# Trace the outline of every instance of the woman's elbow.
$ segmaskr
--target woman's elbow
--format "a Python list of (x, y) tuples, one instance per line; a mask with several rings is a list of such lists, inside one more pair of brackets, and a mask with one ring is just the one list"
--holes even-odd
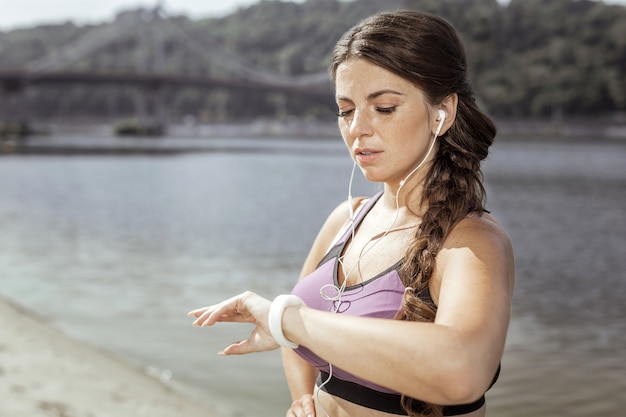
[(479, 399), (488, 390), (491, 380), (486, 377), (486, 373), (483, 369), (479, 369), (471, 364), (467, 364), (454, 367), (454, 369), (449, 369), (445, 377), (441, 379), (440, 391), (442, 399), (441, 405), (454, 405), (471, 403)]
[(442, 400), (441, 405), (454, 405), (472, 403), (482, 396), (485, 392), (475, 378), (458, 376), (447, 378), (447, 381), (441, 390)]

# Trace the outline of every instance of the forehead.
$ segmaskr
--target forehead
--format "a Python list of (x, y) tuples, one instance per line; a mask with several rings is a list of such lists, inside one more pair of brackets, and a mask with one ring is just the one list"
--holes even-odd
[(403, 95), (409, 96), (414, 95), (422, 96), (421, 90), (411, 82), (400, 76), (365, 59), (350, 59), (340, 64), (337, 68), (335, 79), (336, 98), (347, 98), (353, 100), (370, 96), (373, 93), (380, 91), (394, 91)]

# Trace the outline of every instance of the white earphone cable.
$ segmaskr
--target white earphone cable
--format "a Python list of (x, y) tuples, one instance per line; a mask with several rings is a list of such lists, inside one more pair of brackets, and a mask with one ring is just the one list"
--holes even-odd
[[(344, 268), (343, 260), (351, 251), (355, 235), (355, 214), (352, 202), (352, 187), (357, 163), (355, 159), (354, 162), (348, 188), (349, 222), (350, 222), (351, 234), (350, 244), (343, 255), (338, 257), (338, 262), (344, 273), (344, 278), (340, 288), (333, 284), (326, 284), (320, 288), (320, 295), (324, 300), (334, 302), (335, 306), (332, 312), (337, 313), (342, 303), (342, 295), (345, 290), (348, 277), (359, 264), (362, 258), (391, 232), (399, 217), (400, 210), (399, 201), (399, 194), (408, 179), (413, 175), (423, 166), (430, 156), (439, 133), (443, 122), (441, 122), (435, 133), (432, 141), (425, 156), (422, 160), (404, 179), (400, 181), (399, 186), (395, 194), (395, 199), (396, 209), (394, 219), (390, 225), (381, 236), (369, 248), (359, 255), (357, 260), (347, 273)], [(315, 395), (317, 402), (320, 406), (327, 417), (331, 417), (319, 399), (319, 392), (325, 385), (329, 383), (333, 375), (333, 366), (330, 362), (328, 376), (319, 386), (316, 386)], [(326, 295), (325, 290), (329, 288), (335, 289), (336, 294), (332, 296)]]

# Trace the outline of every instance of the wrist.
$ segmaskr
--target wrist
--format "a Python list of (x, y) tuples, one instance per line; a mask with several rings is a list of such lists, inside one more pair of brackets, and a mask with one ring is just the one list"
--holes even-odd
[(282, 325), (282, 321), (285, 310), (288, 306), (297, 306), (304, 305), (304, 302), (298, 297), (294, 295), (288, 295), (284, 294), (276, 297), (271, 304), (268, 317), (268, 322), (270, 333), (273, 338), (280, 346), (293, 349), (297, 348), (298, 344), (292, 342), (287, 339), (284, 334)]

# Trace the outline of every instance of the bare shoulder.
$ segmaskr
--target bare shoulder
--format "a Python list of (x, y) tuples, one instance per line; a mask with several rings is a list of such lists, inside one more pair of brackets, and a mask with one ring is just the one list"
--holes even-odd
[(493, 215), (485, 213), (470, 215), (461, 220), (452, 230), (444, 242), (437, 258), (437, 268), (439, 275), (439, 279), (455, 277), (466, 277), (475, 274), (483, 278), (496, 277), (503, 277), (505, 282), (509, 282), (508, 288), (512, 291), (515, 275), (514, 255), (511, 240), (505, 229)]
[(471, 247), (485, 245), (493, 248), (493, 244), (505, 250), (511, 250), (512, 244), (509, 236), (505, 229), (497, 219), (492, 215), (487, 212), (482, 214), (471, 214), (462, 219), (451, 231), (442, 248), (452, 248), (460, 246), (464, 247), (469, 246)]
[(321, 231), (326, 231), (331, 233), (335, 233), (339, 231), (344, 223), (349, 220), (350, 214), (350, 209), (349, 200), (345, 200), (338, 205), (329, 215), (326, 220), (323, 226)]
[(357, 210), (368, 199), (363, 197), (353, 198), (352, 201), (348, 200), (342, 202), (330, 213), (320, 230), (312, 246), (301, 272), (301, 278), (311, 272), (323, 257), (341, 232), (349, 225), (351, 209), (351, 203), (353, 210)]
[(345, 200), (332, 211), (325, 222), (320, 231), (320, 235), (326, 242), (326, 246), (332, 244), (335, 239), (342, 232), (350, 225), (351, 215), (353, 213), (357, 213), (358, 211), (369, 198), (364, 197), (357, 197), (350, 200)]
[[(448, 311), (455, 310), (449, 306), (454, 305), (462, 300), (461, 304), (470, 302), (465, 297), (472, 293), (472, 299), (505, 299), (510, 302), (513, 292), (515, 280), (515, 266), (513, 249), (511, 240), (505, 229), (493, 215), (485, 213), (469, 215), (456, 224), (444, 242), (437, 256), (434, 278), (431, 284), (431, 292), (436, 302), (441, 306), (446, 305)], [(505, 293), (509, 297), (500, 297)], [(483, 296), (477, 296), (481, 291)]]

